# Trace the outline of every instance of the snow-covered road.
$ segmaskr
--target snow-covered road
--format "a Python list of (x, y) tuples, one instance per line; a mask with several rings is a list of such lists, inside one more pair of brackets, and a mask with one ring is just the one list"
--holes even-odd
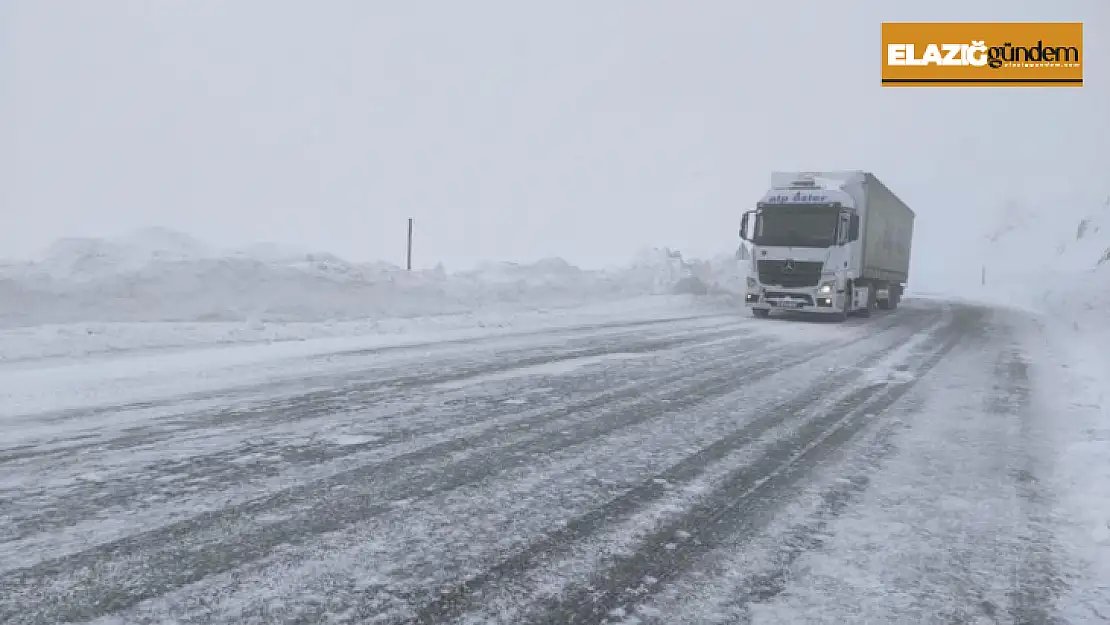
[(419, 345), (292, 356), (266, 364), (248, 360), (227, 366), (266, 371), (266, 378), (216, 373), (176, 394), (140, 398), (118, 387), (83, 410), (64, 396), (54, 408), (24, 409), (0, 420), (0, 622), (7, 623), (771, 623), (1048, 622), (1070, 569), (1059, 546), (1051, 491), (1042, 481), (1053, 459), (1027, 350), (1037, 325), (1019, 313), (927, 300), (909, 300), (893, 313), (837, 324), (750, 319), (740, 311)]

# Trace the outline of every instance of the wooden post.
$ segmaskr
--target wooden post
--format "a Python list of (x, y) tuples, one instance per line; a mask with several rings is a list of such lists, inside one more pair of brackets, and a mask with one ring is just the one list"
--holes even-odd
[(412, 252), (413, 230), (413, 218), (409, 218), (408, 221), (407, 247), (406, 260), (406, 270), (411, 272), (412, 266)]

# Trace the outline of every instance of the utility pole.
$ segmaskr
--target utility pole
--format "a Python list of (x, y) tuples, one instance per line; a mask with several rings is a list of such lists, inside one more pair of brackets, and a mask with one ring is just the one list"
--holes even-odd
[(981, 285), (985, 287), (986, 281), (986, 269), (985, 265), (983, 265), (981, 271)]
[(406, 261), (406, 270), (411, 272), (412, 266), (412, 252), (413, 230), (413, 218), (409, 218), (408, 221), (407, 246)]

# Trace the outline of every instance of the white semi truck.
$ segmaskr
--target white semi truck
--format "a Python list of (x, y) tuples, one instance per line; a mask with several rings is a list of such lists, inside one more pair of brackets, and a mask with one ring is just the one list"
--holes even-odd
[(907, 283), (915, 213), (873, 174), (861, 171), (839, 171), (831, 172), (773, 172), (770, 187), (754, 209), (743, 214), (739, 236), (752, 244), (751, 269), (748, 279), (745, 303), (757, 317), (766, 317), (773, 310), (828, 314), (841, 321), (850, 315), (869, 316), (874, 308), (891, 309), (897, 307)]

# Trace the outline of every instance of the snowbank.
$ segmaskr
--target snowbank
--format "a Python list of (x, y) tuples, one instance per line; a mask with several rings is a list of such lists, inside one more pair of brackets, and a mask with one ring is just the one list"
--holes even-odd
[(672, 250), (645, 250), (629, 266), (603, 271), (583, 270), (555, 257), (528, 264), (490, 263), (471, 270), (448, 274), (443, 268), (409, 272), (388, 263), (352, 263), (330, 254), (305, 253), (274, 246), (254, 246), (245, 250), (219, 250), (179, 233), (155, 228), (114, 239), (68, 239), (59, 242), (30, 262), (0, 264), (0, 327), (86, 322), (277, 321), (293, 322), (326, 321), (463, 313), (492, 305), (511, 304), (530, 310), (658, 294), (709, 292), (711, 283), (724, 282), (720, 277), (736, 270), (737, 261), (725, 257), (723, 267), (707, 263), (689, 263)]
[[(113, 351), (379, 334), (471, 327), (497, 328), (559, 317), (557, 312), (573, 310), (576, 317), (591, 316), (581, 307), (634, 300), (638, 309), (653, 310), (649, 297), (721, 293), (743, 284), (742, 264), (731, 257), (691, 262), (669, 249), (642, 250), (629, 265), (600, 271), (584, 270), (556, 257), (527, 264), (487, 263), (471, 270), (449, 273), (440, 265), (430, 270), (409, 272), (388, 263), (353, 263), (331, 254), (307, 252), (269, 243), (231, 250), (220, 249), (169, 229), (151, 228), (108, 239), (63, 239), (29, 261), (0, 263), (0, 363), (39, 357), (76, 356)], [(532, 321), (516, 319), (529, 314)]]

